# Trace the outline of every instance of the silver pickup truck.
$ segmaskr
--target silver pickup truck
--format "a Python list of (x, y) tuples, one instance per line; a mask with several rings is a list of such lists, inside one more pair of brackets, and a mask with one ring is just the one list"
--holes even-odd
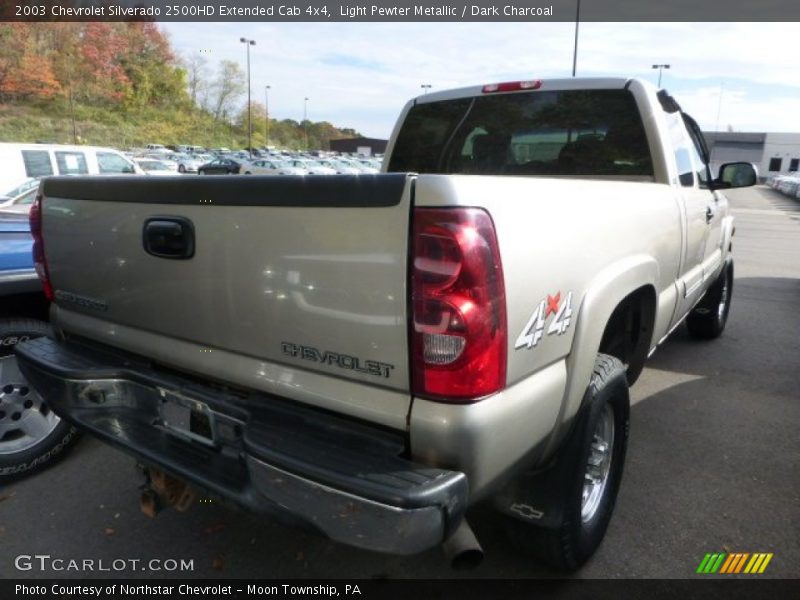
[(255, 511), (292, 516), (339, 542), (387, 553), (410, 554), (443, 544), (457, 565), (471, 565), (482, 553), (464, 517), (467, 507), (487, 499), (504, 514), (512, 542), (558, 568), (575, 570), (597, 549), (608, 524), (622, 476), (629, 422), (628, 390), (657, 346), (683, 321), (697, 338), (716, 338), (725, 326), (731, 299), (733, 220), (721, 189), (751, 185), (757, 180), (752, 164), (728, 163), (712, 178), (702, 133), (671, 96), (637, 79), (573, 79), (509, 82), (428, 94), (408, 102), (393, 133), (381, 175), (310, 177), (47, 178), (33, 210), (39, 274), (50, 297), (56, 339), (40, 338), (17, 346), (20, 368), (55, 412), (75, 426), (136, 457), (148, 479), (142, 506), (153, 513), (162, 505), (188, 506), (198, 489)]

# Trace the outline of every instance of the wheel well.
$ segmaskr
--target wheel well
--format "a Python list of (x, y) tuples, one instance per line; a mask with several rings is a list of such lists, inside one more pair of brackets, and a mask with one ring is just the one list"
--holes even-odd
[(626, 365), (628, 382), (631, 386), (638, 378), (644, 366), (652, 337), (654, 324), (656, 299), (654, 289), (650, 286), (644, 286), (631, 293), (617, 305), (608, 321), (602, 337), (599, 352), (611, 355), (617, 358)]

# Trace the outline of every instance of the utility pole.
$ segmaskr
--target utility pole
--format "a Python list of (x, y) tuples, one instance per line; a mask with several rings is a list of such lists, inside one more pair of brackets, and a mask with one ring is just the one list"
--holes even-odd
[(578, 43), (579, 26), (580, 16), (580, 7), (581, 1), (577, 0), (576, 13), (575, 25), (574, 46), (573, 56), (572, 77), (576, 76), (577, 57)]

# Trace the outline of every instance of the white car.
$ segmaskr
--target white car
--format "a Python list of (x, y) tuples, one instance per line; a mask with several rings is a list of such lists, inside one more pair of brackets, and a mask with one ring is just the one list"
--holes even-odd
[(306, 170), (309, 175), (335, 175), (337, 171), (332, 168), (324, 166), (317, 161), (309, 159), (290, 159), (289, 162), (291, 166)]
[(356, 175), (361, 174), (361, 170), (340, 160), (334, 159), (321, 159), (317, 161), (320, 165), (334, 169), (337, 174)]
[(293, 166), (287, 161), (275, 159), (258, 159), (242, 165), (240, 172), (244, 174), (277, 175), (292, 175), (301, 176), (309, 173), (304, 169)]
[(356, 169), (361, 173), (368, 174), (374, 174), (379, 172), (377, 169), (370, 165), (364, 163), (357, 159), (351, 158), (342, 158), (340, 160), (349, 166)]
[(161, 160), (146, 158), (135, 159), (136, 164), (144, 171), (146, 175), (155, 176), (172, 176), (176, 174), (176, 171), (165, 162)]
[(193, 156), (186, 154), (176, 154), (171, 159), (177, 166), (177, 171), (180, 173), (196, 173), (200, 165), (204, 164), (208, 160), (204, 160), (197, 156)]

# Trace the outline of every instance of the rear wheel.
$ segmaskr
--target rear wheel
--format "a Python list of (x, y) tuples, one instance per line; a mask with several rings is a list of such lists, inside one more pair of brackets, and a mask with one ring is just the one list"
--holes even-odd
[(731, 302), (733, 286), (733, 261), (731, 260), (723, 268), (716, 282), (709, 288), (701, 301), (689, 314), (686, 319), (687, 328), (692, 336), (699, 339), (713, 339), (720, 336), (724, 330), (727, 322)]
[(31, 473), (44, 467), (61, 455), (77, 439), (77, 431), (53, 413), (37, 392), (29, 385), (19, 369), (14, 350), (15, 344), (50, 334), (50, 329), (46, 323), (32, 319), (2, 319), (0, 323), (0, 483)]
[(186, 171), (185, 166), (182, 164), (178, 166), (178, 171), (181, 173), (185, 173)]
[(531, 481), (530, 486), (546, 485), (551, 487), (552, 505), (557, 515), (546, 527), (514, 518), (508, 518), (508, 530), (512, 543), (522, 551), (559, 570), (572, 571), (584, 564), (599, 547), (610, 521), (622, 476), (629, 429), (629, 396), (625, 367), (617, 358), (600, 353), (597, 358), (584, 403), (574, 430), (553, 466), (544, 473)]

